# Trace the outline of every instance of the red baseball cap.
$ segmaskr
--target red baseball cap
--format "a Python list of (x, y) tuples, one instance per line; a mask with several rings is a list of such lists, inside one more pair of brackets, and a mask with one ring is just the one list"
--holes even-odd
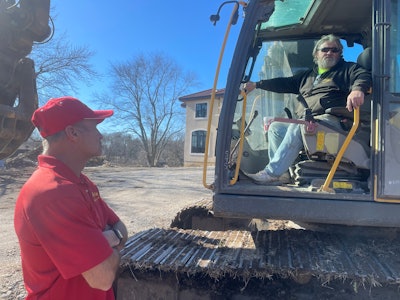
[(79, 100), (72, 97), (67, 96), (63, 97), (50, 99), (44, 106), (38, 108), (33, 114), (31, 121), (38, 129), (42, 137), (50, 136), (58, 132), (63, 130), (68, 126), (86, 119), (93, 119), (98, 120), (98, 123), (102, 122), (104, 119), (113, 115), (113, 110), (93, 110), (91, 109)]

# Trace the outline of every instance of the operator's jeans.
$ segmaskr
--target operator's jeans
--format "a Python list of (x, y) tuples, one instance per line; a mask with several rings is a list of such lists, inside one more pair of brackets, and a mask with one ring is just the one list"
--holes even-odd
[[(269, 127), (268, 132), (268, 148), (269, 162), (265, 169), (268, 174), (275, 177), (278, 177), (288, 170), (298, 156), (300, 151), (303, 147), (303, 142), (301, 134), (301, 124), (294, 124), (279, 122), (272, 122)], [(341, 129), (339, 119), (329, 114), (323, 114), (314, 118), (327, 122), (330, 125)]]

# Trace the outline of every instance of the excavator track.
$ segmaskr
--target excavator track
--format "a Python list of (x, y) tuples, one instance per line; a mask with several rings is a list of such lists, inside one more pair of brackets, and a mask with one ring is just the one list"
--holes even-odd
[[(209, 282), (209, 286), (202, 288), (210, 293), (213, 288), (221, 292), (221, 286), (215, 288), (216, 284), (226, 283), (228, 277), (237, 282), (241, 287), (237, 292), (243, 294), (252, 280), (270, 282), (279, 279), (291, 280), (295, 286), (312, 284), (321, 287), (334, 286), (339, 283), (341, 291), (344, 284), (356, 294), (363, 290), (371, 293), (371, 289), (391, 288), (395, 296), (399, 297), (398, 285), (400, 281), (400, 260), (398, 256), (400, 241), (397, 237), (390, 239), (386, 238), (349, 236), (304, 230), (250, 231), (211, 231), (156, 228), (141, 232), (131, 237), (122, 251), (122, 271), (126, 274), (119, 279), (126, 284), (118, 284), (121, 299), (129, 299), (123, 295), (137, 293), (125, 280), (140, 281), (139, 277), (154, 272), (154, 276), (160, 280), (172, 274), (178, 283), (191, 278), (198, 283), (200, 277), (202, 282)], [(146, 278), (147, 283), (152, 276)], [(174, 288), (175, 293), (180, 288)]]

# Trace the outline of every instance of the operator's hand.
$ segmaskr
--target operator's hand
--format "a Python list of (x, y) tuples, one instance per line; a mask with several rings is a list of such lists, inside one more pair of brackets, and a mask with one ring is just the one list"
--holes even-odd
[(364, 93), (361, 91), (353, 91), (348, 95), (347, 100), (346, 108), (351, 112), (353, 109), (358, 108), (364, 103)]
[(247, 93), (249, 93), (256, 88), (256, 83), (250, 81), (246, 83), (243, 86), (244, 91)]

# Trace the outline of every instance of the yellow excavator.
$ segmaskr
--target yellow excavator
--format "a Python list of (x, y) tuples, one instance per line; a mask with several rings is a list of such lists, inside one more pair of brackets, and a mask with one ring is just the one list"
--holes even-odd
[[(203, 184), (214, 192), (211, 201), (181, 211), (171, 228), (153, 228), (131, 236), (122, 252), (121, 272), (116, 285), (118, 299), (399, 299), (400, 263), (398, 258), (400, 217), (400, 32), (400, 6), (398, 0), (251, 0), (223, 2), (234, 6), (227, 28), (223, 49), (231, 26), (237, 23), (239, 10), (243, 10), (244, 17), (227, 79), (223, 104), (219, 115), (215, 154), (216, 159), (213, 179), (207, 178), (209, 137), (206, 142)], [(51, 34), (49, 23), (50, 0), (0, 0), (0, 160), (9, 156), (32, 134), (31, 115), (38, 104), (33, 61), (28, 58), (33, 43), (45, 41)], [(338, 107), (327, 112), (343, 120), (342, 131), (311, 119), (298, 120), (291, 117), (300, 100), (292, 95), (277, 94), (256, 89), (248, 93), (243, 88), (244, 83), (281, 76), (290, 76), (313, 65), (311, 50), (321, 35), (332, 33), (340, 37), (345, 47), (344, 56), (371, 71), (374, 85), (364, 105), (351, 114)], [(258, 172), (268, 163), (268, 127), (271, 122), (299, 123), (302, 127), (303, 149), (289, 171), (290, 181), (275, 186), (257, 185), (244, 174)], [(252, 230), (245, 226), (249, 220), (261, 220), (266, 227)], [(215, 24), (219, 19), (218, 13), (210, 18)], [(212, 117), (213, 105), (211, 101), (208, 111)], [(212, 99), (216, 93), (217, 72)], [(289, 219), (293, 224), (287, 227)]]
[(0, 160), (8, 157), (14, 153), (21, 145), (25, 141), (29, 138), (34, 128), (30, 121), (32, 113), (38, 106), (38, 98), (36, 88), (36, 78), (33, 60), (27, 57), (30, 53), (34, 42), (44, 42), (51, 34), (51, 29), (49, 25), (49, 20), (50, 0), (22, 0), (17, 2), (14, 0), (0, 0)]
[[(210, 202), (185, 209), (178, 214), (171, 229), (153, 229), (139, 233), (130, 238), (123, 252), (123, 272), (118, 281), (118, 298), (123, 299), (162, 297), (168, 299), (399, 299), (400, 263), (398, 258), (400, 218), (400, 6), (399, 0), (251, 0), (223, 2), (234, 6), (223, 44), (224, 49), (230, 27), (238, 22), (238, 11), (243, 10), (244, 17), (227, 78), (224, 97), (217, 125), (214, 177), (207, 178), (208, 159), (210, 140), (206, 139), (203, 184), (214, 192)], [(302, 102), (296, 95), (274, 93), (258, 89), (247, 92), (243, 87), (246, 82), (290, 76), (313, 66), (312, 51), (317, 40), (328, 33), (341, 37), (344, 60), (356, 62), (372, 74), (373, 86), (362, 107), (350, 113), (345, 109), (335, 107), (325, 112), (339, 118), (343, 125), (340, 130), (312, 117), (298, 119), (291, 117)], [(290, 181), (273, 185), (256, 185), (246, 174), (259, 172), (268, 162), (268, 130), (271, 122), (297, 123), (301, 125), (304, 148), (288, 171)], [(260, 219), (266, 226), (257, 230), (231, 225)], [(209, 125), (215, 112), (213, 105), (218, 75), (217, 71), (211, 102), (208, 108)], [(215, 23), (220, 19), (217, 13), (210, 18)], [(208, 136), (215, 136), (208, 126)], [(162, 288), (163, 296), (155, 292)]]

